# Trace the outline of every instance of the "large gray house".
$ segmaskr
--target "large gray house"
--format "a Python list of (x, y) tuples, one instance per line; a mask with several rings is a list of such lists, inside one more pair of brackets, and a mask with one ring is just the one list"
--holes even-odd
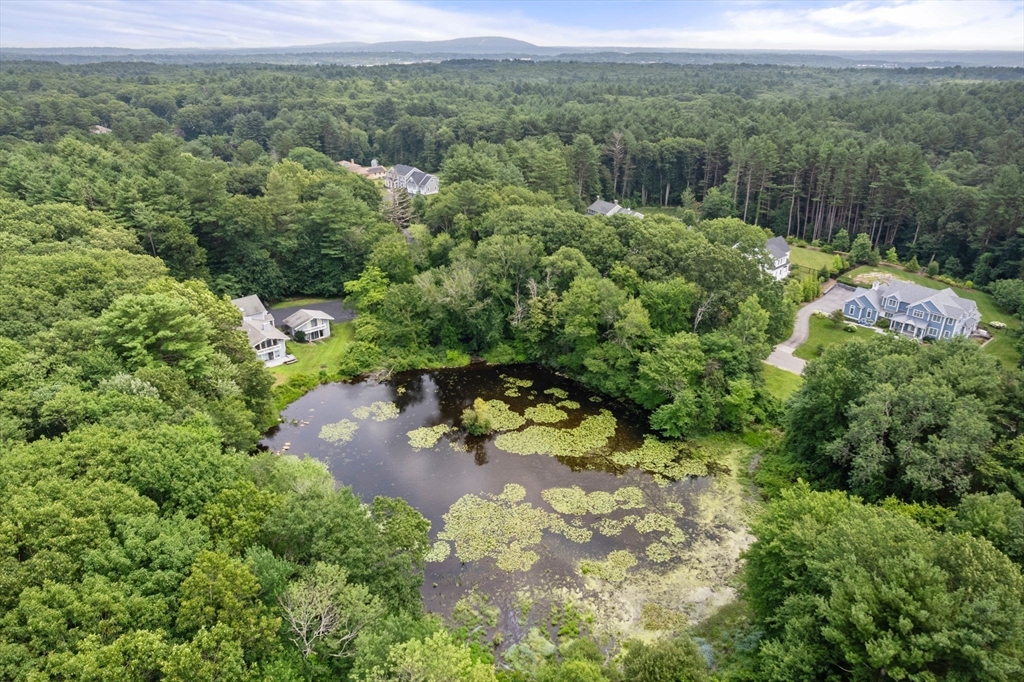
[(257, 356), (268, 368), (295, 361), (294, 356), (288, 355), (286, 351), (286, 345), (287, 336), (277, 329), (272, 315), (256, 295), (252, 295), (235, 299), (231, 301), (242, 313), (242, 323), (240, 328), (246, 332), (250, 344)]
[(620, 205), (618, 201), (610, 202), (602, 200), (598, 198), (587, 209), (586, 215), (602, 215), (606, 216), (617, 215), (625, 215), (643, 219), (644, 214)]
[(404, 188), (410, 194), (421, 194), (425, 195), (434, 194), (439, 191), (439, 179), (434, 175), (426, 173), (417, 168), (401, 164), (397, 164), (387, 171), (384, 175), (385, 186), (389, 189)]
[(912, 338), (921, 339), (927, 338), (946, 339), (956, 336), (970, 336), (976, 329), (981, 317), (975, 302), (956, 295), (951, 288), (936, 290), (908, 282), (895, 281), (890, 284), (875, 283), (871, 289), (857, 289), (848, 296), (843, 306), (844, 316), (864, 325), (873, 325), (882, 317), (889, 319), (891, 330)]

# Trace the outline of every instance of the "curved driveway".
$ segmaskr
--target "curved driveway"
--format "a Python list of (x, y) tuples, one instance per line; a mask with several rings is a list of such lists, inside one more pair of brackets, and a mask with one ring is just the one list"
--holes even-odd
[(849, 291), (840, 285), (835, 285), (829, 291), (819, 298), (801, 307), (797, 312), (793, 334), (790, 338), (776, 346), (766, 361), (768, 364), (796, 374), (801, 374), (806, 364), (804, 360), (794, 356), (793, 352), (800, 346), (806, 342), (809, 336), (809, 321), (812, 314), (818, 311), (829, 313), (842, 307), (845, 298)]

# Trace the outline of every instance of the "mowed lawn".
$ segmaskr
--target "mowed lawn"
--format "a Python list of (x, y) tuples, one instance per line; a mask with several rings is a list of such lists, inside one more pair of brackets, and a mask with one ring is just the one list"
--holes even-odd
[(321, 298), (294, 298), (269, 305), (270, 310), (289, 307), (313, 305), (332, 301), (337, 299)]
[(834, 255), (807, 248), (795, 246), (791, 248), (790, 259), (791, 263), (795, 265), (810, 268), (814, 270), (820, 270), (823, 266), (827, 266), (831, 267)]
[(287, 352), (298, 359), (295, 363), (275, 367), (271, 370), (276, 378), (275, 385), (280, 385), (293, 375), (302, 374), (318, 374), (322, 368), (331, 373), (336, 372), (340, 357), (346, 346), (354, 340), (354, 322), (331, 323), (331, 335), (326, 341), (307, 343), (287, 342)]
[(762, 376), (764, 377), (767, 390), (775, 397), (782, 401), (784, 401), (794, 392), (799, 388), (803, 381), (802, 377), (792, 373), (764, 363), (762, 365)]
[[(957, 295), (975, 301), (981, 315), (981, 322), (993, 336), (993, 340), (986, 344), (984, 350), (1010, 366), (1015, 367), (1019, 357), (1006, 330), (995, 330), (988, 325), (993, 321), (1001, 321), (1011, 329), (1018, 329), (1022, 322), (1011, 315), (1002, 311), (996, 304), (992, 296), (985, 292), (951, 287)], [(933, 289), (946, 289), (949, 285), (921, 275), (910, 273), (897, 268), (880, 266), (861, 266), (846, 274), (853, 280), (862, 275), (869, 275), (876, 272)]]
[(844, 325), (836, 326), (831, 320), (812, 315), (809, 321), (809, 339), (795, 351), (794, 355), (804, 360), (809, 361), (818, 357), (818, 346), (825, 348), (835, 344), (847, 343), (856, 339), (869, 339), (877, 333), (870, 329), (856, 325), (852, 325), (855, 331), (849, 332), (844, 329)]

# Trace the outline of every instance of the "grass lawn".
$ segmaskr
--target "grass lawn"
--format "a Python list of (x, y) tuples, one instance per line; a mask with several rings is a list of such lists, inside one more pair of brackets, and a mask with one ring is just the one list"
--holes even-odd
[(834, 255), (802, 247), (795, 247), (791, 247), (790, 259), (792, 264), (799, 266), (820, 270), (823, 266), (827, 266), (831, 267)]
[(799, 388), (803, 381), (802, 377), (792, 373), (764, 363), (762, 365), (762, 374), (766, 383), (766, 387), (770, 393), (778, 399), (783, 401)]
[(809, 339), (794, 352), (795, 356), (808, 361), (815, 359), (818, 355), (817, 349), (819, 345), (826, 347), (840, 343), (846, 343), (856, 339), (869, 339), (877, 333), (870, 329), (854, 324), (855, 332), (846, 332), (842, 326), (835, 326), (830, 320), (811, 315), (809, 322)]
[(270, 309), (278, 309), (286, 307), (311, 305), (323, 303), (331, 301), (336, 299), (322, 298), (293, 298), (270, 305)]
[(325, 342), (299, 343), (291, 341), (287, 342), (287, 352), (297, 357), (297, 362), (272, 368), (276, 380), (275, 385), (280, 385), (296, 374), (318, 374), (322, 367), (332, 373), (335, 371), (340, 355), (346, 346), (354, 339), (354, 322), (331, 323), (331, 335)]
[[(1003, 321), (1010, 329), (1020, 328), (1021, 322), (1013, 316), (1002, 311), (996, 304), (991, 295), (981, 291), (951, 287), (957, 295), (975, 301), (981, 314), (981, 321), (994, 336), (993, 340), (986, 345), (984, 350), (1011, 366), (1015, 366), (1019, 357), (1005, 331), (999, 331), (987, 326), (993, 320)], [(880, 266), (862, 266), (849, 272), (846, 276), (853, 278), (875, 272), (879, 272), (932, 289), (946, 289), (949, 285), (923, 276), (910, 273), (897, 268)]]

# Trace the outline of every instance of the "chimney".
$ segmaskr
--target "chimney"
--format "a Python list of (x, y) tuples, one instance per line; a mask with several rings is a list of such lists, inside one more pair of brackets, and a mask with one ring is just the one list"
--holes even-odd
[(619, 202), (616, 198), (616, 200), (614, 200), (614, 204), (617, 205), (619, 204)]

